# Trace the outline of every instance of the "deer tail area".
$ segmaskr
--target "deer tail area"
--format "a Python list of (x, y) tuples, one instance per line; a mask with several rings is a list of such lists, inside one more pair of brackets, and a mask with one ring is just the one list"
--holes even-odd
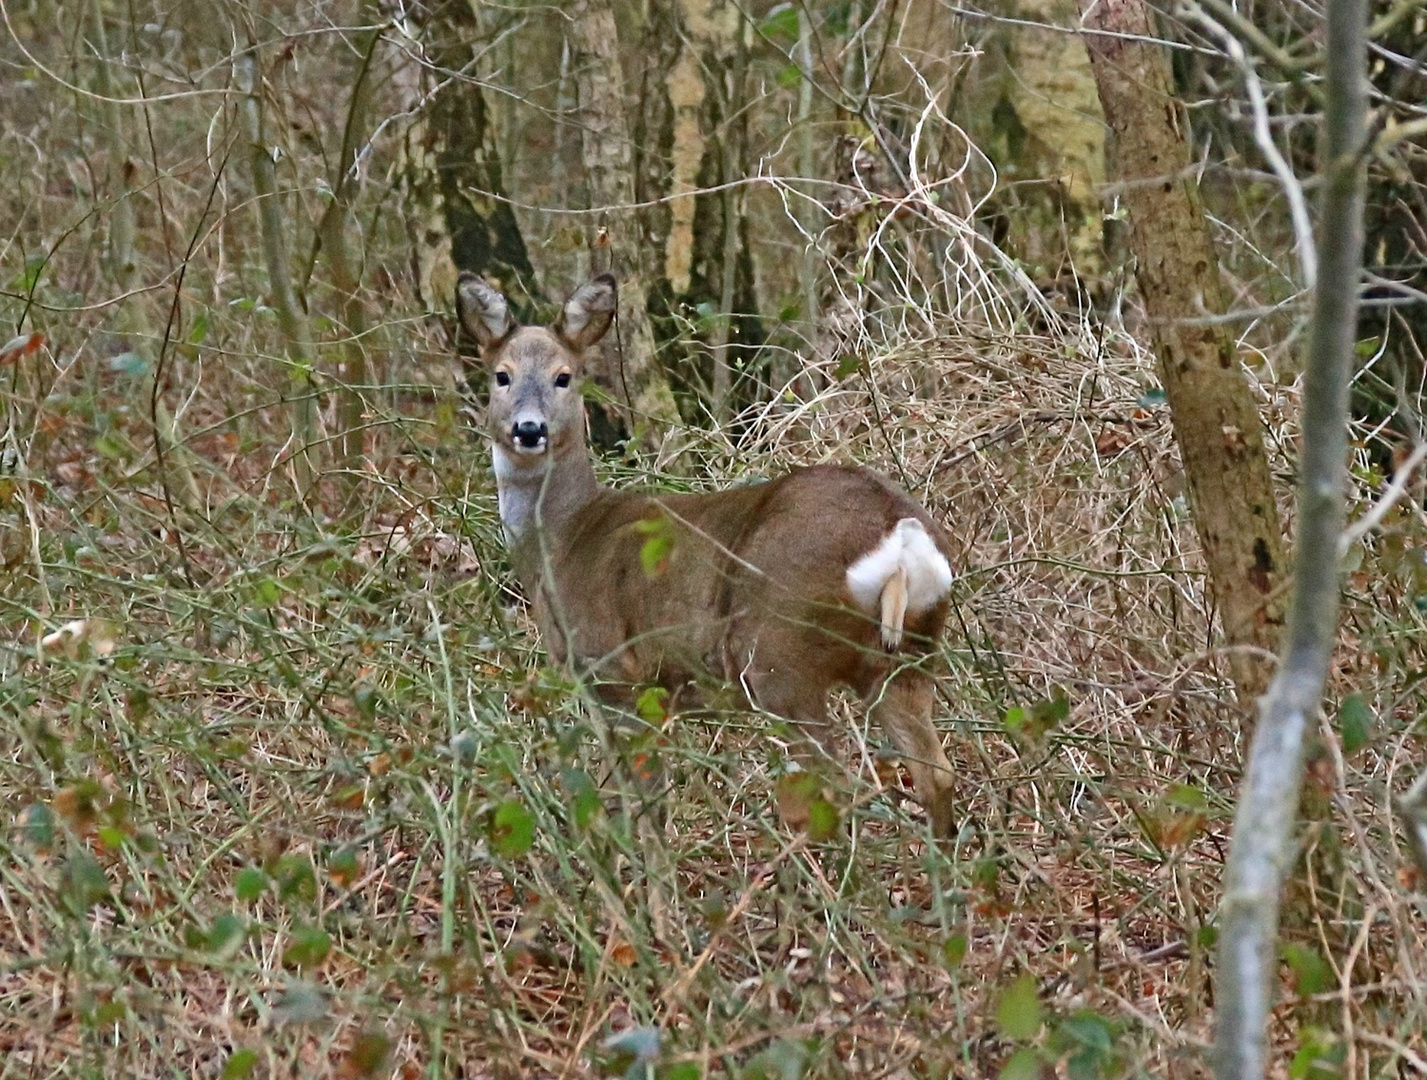
[(953, 576), (951, 567), (919, 519), (908, 517), (899, 520), (891, 532), (872, 550), (850, 565), (846, 572), (846, 585), (853, 599), (867, 614), (879, 616), (882, 642), (889, 651), (900, 647), (907, 614), (918, 615), (938, 603), (950, 589)]

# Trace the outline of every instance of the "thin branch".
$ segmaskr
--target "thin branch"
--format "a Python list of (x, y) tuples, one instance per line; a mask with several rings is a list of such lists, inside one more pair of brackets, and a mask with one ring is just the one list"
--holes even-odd
[(1253, 117), (1253, 137), (1270, 168), (1281, 184), (1288, 203), (1305, 288), (1311, 290), (1316, 286), (1317, 265), (1311, 219), (1302, 185), (1278, 148), (1270, 129), (1268, 109), (1261, 82), (1240, 41), (1222, 25), (1199, 8), (1191, 9), (1197, 21), (1224, 43), (1225, 50), (1241, 70), (1250, 99)]
[(1292, 608), (1278, 672), (1263, 699), (1237, 810), (1220, 919), (1215, 1066), (1217, 1080), (1259, 1080), (1265, 1075), (1268, 1053), (1267, 1028), (1277, 974), (1276, 940), (1282, 883), (1294, 861), (1293, 835), (1302, 779), (1307, 725), (1319, 708), (1336, 635), (1340, 598), (1338, 550), (1343, 519), (1349, 388), (1362, 262), (1367, 95), (1366, 0), (1328, 0), (1324, 178), (1318, 250), (1320, 271), (1304, 380), (1303, 429), (1298, 538)]

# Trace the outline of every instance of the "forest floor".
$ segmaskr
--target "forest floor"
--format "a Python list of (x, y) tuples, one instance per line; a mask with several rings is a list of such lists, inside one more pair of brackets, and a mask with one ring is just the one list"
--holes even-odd
[[(99, 337), (65, 339), (1, 372), (27, 463), (0, 484), (0, 1076), (628, 1076), (1087, 1077), (1208, 1075), (1215, 913), (1247, 728), (1214, 642), (1197, 545), (1178, 482), (1167, 411), (1145, 358), (1130, 347), (1060, 334), (978, 335), (962, 325), (882, 347), (805, 406), (769, 405), (724, 432), (684, 432), (675, 476), (638, 457), (605, 468), (614, 484), (718, 485), (817, 460), (861, 460), (904, 482), (948, 526), (959, 572), (937, 717), (957, 773), (962, 830), (946, 851), (935, 847), (880, 734), (848, 709), (837, 827), (815, 837), (784, 827), (776, 810), (785, 744), (767, 718), (739, 711), (670, 719), (659, 747), (670, 783), (656, 797), (619, 791), (599, 748), (605, 723), (581, 689), (547, 666), (505, 566), (486, 452), (459, 414), (443, 343), (420, 336), (368, 398), (367, 452), (361, 468), (324, 475), (309, 512), (294, 501), (278, 365), (215, 322), (209, 342), (172, 357), (183, 445), (156, 459), (149, 370)], [(1427, 924), (1389, 801), (1422, 766), (1423, 573), (1411, 507), (1389, 516), (1386, 534), (1352, 555), (1342, 644), (1309, 774), (1302, 851), (1286, 906), (1275, 1076), (1427, 1076)], [(1291, 489), (1292, 396), (1263, 394), (1285, 501)]]

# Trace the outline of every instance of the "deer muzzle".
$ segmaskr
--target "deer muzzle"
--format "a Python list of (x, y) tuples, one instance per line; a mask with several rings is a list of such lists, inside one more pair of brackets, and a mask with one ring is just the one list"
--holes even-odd
[(544, 421), (522, 420), (514, 423), (511, 430), (512, 442), (517, 450), (529, 453), (543, 452), (548, 442), (548, 425)]

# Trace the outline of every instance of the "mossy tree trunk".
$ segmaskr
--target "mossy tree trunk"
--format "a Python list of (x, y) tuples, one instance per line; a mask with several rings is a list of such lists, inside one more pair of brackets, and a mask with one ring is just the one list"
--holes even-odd
[(238, 90), (251, 177), (259, 219), (261, 243), (269, 281), (269, 292), (283, 337), (288, 367), (288, 390), (291, 413), (291, 432), (288, 456), (298, 501), (305, 505), (313, 497), (316, 472), (312, 458), (317, 441), (317, 406), (314, 386), (310, 328), (306, 310), (298, 296), (291, 271), (289, 231), (277, 185), (274, 148), (266, 120), (264, 84), (257, 41), (250, 39), (247, 49), (234, 57), (234, 81)]
[(426, 73), (427, 83), (408, 92), (415, 105), (430, 89), (436, 89), (422, 122), (412, 128), (407, 140), (407, 213), (414, 233), (417, 280), (425, 303), (437, 310), (451, 304), (457, 271), (469, 270), (493, 280), (510, 299), (519, 318), (530, 320), (542, 295), (514, 209), (506, 198), (496, 130), (476, 74), (475, 46), (485, 38), (469, 0), (437, 0), (430, 6), (417, 10), (427, 57), (434, 69)]
[(350, 98), (340, 147), (329, 182), (331, 197), (317, 234), (331, 274), (331, 282), (341, 301), (343, 336), (336, 415), (336, 442), (344, 511), (360, 512), (353, 497), (363, 452), (366, 409), (364, 399), (370, 380), (367, 357), (369, 322), (361, 294), (362, 250), (353, 242), (356, 229), (351, 209), (356, 187), (358, 157), (367, 129), (371, 83), (371, 66), (381, 33), (375, 28), (379, 14), (371, 0), (364, 0), (361, 7), (361, 23), (374, 28), (361, 30), (352, 43), (356, 51), (351, 71)]
[(1116, 175), (1128, 211), (1136, 274), (1172, 416), (1198, 533), (1227, 643), (1234, 648), (1230, 667), (1244, 705), (1266, 689), (1270, 669), (1262, 657), (1275, 647), (1284, 615), (1278, 588), (1283, 579), (1282, 533), (1272, 487), (1261, 419), (1226, 324), (1218, 266), (1197, 190), (1186, 112), (1172, 94), (1170, 64), (1144, 0), (1081, 0), (1085, 37), (1103, 110), (1112, 133)]
[(612, 0), (580, 0), (569, 12), (574, 74), (579, 96), (578, 117), (590, 215), (588, 233), (592, 272), (611, 271), (621, 283), (617, 333), (607, 340), (603, 378), (632, 433), (647, 437), (657, 428), (678, 421), (678, 413), (666, 374), (658, 361), (647, 299), (650, 282), (661, 272), (641, 241), (641, 229), (635, 207), (635, 170), (618, 31)]

